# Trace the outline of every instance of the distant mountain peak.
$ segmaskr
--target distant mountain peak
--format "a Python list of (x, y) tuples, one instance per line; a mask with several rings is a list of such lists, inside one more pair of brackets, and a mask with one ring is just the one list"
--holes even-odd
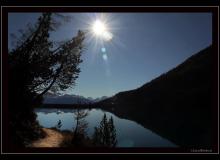
[(48, 92), (44, 95), (44, 99), (43, 103), (46, 104), (88, 104), (98, 102), (107, 98), (108, 98), (107, 96), (103, 96), (99, 98), (95, 98), (89, 97), (87, 98), (83, 96), (79, 95), (70, 94), (64, 93), (66, 94), (60, 94), (49, 92)]

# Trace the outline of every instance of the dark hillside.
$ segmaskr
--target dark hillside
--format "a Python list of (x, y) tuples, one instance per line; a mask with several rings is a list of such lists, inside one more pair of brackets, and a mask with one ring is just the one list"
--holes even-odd
[(100, 102), (97, 105), (113, 112), (119, 116), (131, 119), (141, 124), (145, 127), (172, 141), (178, 145), (186, 147), (210, 147), (212, 143), (212, 103), (211, 99), (212, 95), (211, 93), (212, 83), (212, 48), (211, 46), (194, 55), (175, 68), (137, 89), (119, 93), (112, 97)]

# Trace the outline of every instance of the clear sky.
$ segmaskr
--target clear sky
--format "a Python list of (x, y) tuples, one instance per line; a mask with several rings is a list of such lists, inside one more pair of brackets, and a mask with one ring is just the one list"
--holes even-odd
[[(111, 96), (119, 92), (137, 88), (176, 66), (192, 55), (208, 46), (212, 44), (212, 13), (107, 13), (103, 14), (97, 13), (71, 13), (72, 20), (59, 28), (56, 33), (51, 34), (53, 40), (64, 40), (69, 39), (75, 35), (79, 29), (85, 30), (98, 19), (104, 20), (108, 29), (112, 36), (110, 41), (103, 40), (94, 36), (89, 35), (85, 43), (87, 48), (84, 54), (82, 55), (83, 63), (80, 64), (81, 72), (76, 82), (76, 86), (66, 91), (65, 93), (81, 95), (94, 98), (104, 96)], [(35, 23), (39, 14), (35, 13), (9, 13), (8, 34), (13, 33), (17, 33), (18, 29), (24, 28), (27, 23)], [(11, 39), (9, 35), (9, 47), (11, 47), (10, 43)]]

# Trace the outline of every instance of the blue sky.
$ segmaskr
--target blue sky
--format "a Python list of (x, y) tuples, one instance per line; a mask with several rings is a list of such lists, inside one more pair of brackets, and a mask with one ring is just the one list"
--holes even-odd
[[(106, 21), (108, 29), (112, 33), (113, 37), (110, 41), (97, 40), (96, 37), (88, 37), (85, 43), (87, 50), (82, 54), (83, 63), (80, 64), (81, 72), (75, 86), (65, 92), (69, 94), (76, 94), (94, 98), (104, 96), (111, 96), (119, 92), (137, 88), (176, 66), (192, 55), (208, 46), (212, 44), (212, 13), (107, 13), (103, 14), (97, 13), (69, 13), (73, 19), (68, 23), (65, 23), (55, 32), (51, 34), (51, 39), (60, 40), (65, 40), (75, 36), (79, 29), (86, 29), (97, 19), (101, 17)], [(8, 34), (12, 33), (16, 34), (18, 29), (24, 28), (27, 23), (35, 23), (40, 13), (9, 13), (8, 30)], [(9, 48), (11, 40), (9, 35)]]

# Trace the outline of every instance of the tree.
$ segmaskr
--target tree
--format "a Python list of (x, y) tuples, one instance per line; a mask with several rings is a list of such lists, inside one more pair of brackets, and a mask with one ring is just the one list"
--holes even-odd
[(101, 138), (101, 144), (104, 145), (104, 146), (109, 144), (109, 138), (108, 127), (106, 114), (104, 114), (102, 121), (101, 119), (99, 130), (101, 135), (100, 140)]
[(108, 141), (110, 141), (110, 145), (111, 147), (115, 147), (117, 143), (116, 131), (113, 120), (113, 119), (112, 115), (111, 118), (110, 118), (108, 123), (109, 129), (110, 138), (109, 136), (110, 140)]
[[(29, 26), (26, 32), (24, 30), (15, 48), (9, 51), (8, 57), (9, 61), (9, 100), (10, 126), (11, 132), (12, 134), (17, 132), (21, 133), (25, 131), (30, 130), (29, 135), (33, 135), (34, 128), (29, 129), (34, 126), (37, 126), (36, 117), (35, 113), (33, 111), (33, 107), (40, 105), (42, 102), (44, 94), (49, 91), (57, 92), (58, 91), (62, 91), (74, 85), (80, 71), (79, 65), (82, 61), (80, 58), (84, 48), (83, 43), (85, 36), (84, 32), (79, 31), (76, 37), (57, 45), (58, 43), (51, 40), (49, 35), (56, 30), (58, 24), (53, 18), (59, 14), (43, 13), (39, 18), (35, 26)], [(17, 134), (11, 136), (17, 138)], [(20, 136), (21, 137), (28, 134), (26, 133)], [(17, 143), (20, 140), (16, 139)], [(20, 139), (21, 143), (24, 140)]]
[(39, 18), (38, 26), (34, 32), (23, 42), (21, 46), (9, 53), (10, 59), (10, 65), (12, 69), (19, 67), (23, 73), (23, 77), (21, 77), (24, 82), (24, 86), (31, 92), (38, 93), (36, 97), (32, 98), (40, 97), (48, 91), (51, 90), (56, 91), (60, 90), (64, 90), (70, 87), (74, 84), (75, 80), (78, 76), (80, 70), (78, 66), (82, 61), (80, 58), (82, 51), (83, 47), (82, 43), (85, 37), (83, 32), (79, 31), (77, 36), (59, 46), (55, 48), (53, 46), (54, 43), (49, 40), (49, 32), (54, 30), (52, 26), (53, 23), (51, 19), (51, 13), (44, 13), (42, 17)]
[(57, 123), (56, 128), (59, 129), (62, 127), (62, 123), (60, 119)]
[(111, 147), (115, 147), (117, 143), (116, 134), (116, 130), (113, 122), (113, 118), (111, 117), (108, 122), (107, 118), (105, 113), (100, 123), (100, 126), (98, 127), (94, 127), (95, 131), (93, 135), (93, 141), (94, 145), (99, 146)]
[(77, 110), (73, 113), (75, 114), (76, 126), (74, 129), (73, 134), (72, 144), (74, 144), (74, 146), (80, 146), (83, 140), (87, 135), (86, 130), (88, 126), (88, 124), (85, 120), (85, 118), (88, 114), (88, 112), (84, 110), (76, 109)]

